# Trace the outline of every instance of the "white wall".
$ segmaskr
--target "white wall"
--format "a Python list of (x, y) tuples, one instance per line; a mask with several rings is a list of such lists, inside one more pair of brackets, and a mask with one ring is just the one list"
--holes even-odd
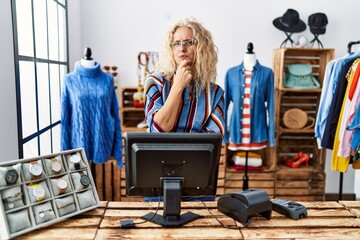
[(18, 158), (17, 124), (16, 111), (15, 75), (14, 64), (13, 38), (12, 31), (12, 22), (10, 1), (0, 1), (0, 67), (1, 81), (0, 94), (0, 110), (1, 114), (0, 121), (0, 162), (16, 159)]
[[(333, 1), (325, 0), (304, 0), (300, 1), (294, 0), (255, 0), (249, 1), (229, 0), (225, 1), (215, 0), (185, 0), (181, 1), (157, 0), (148, 1), (144, 0), (81, 0), (81, 7), (81, 49), (72, 49), (79, 59), (85, 46), (92, 47), (94, 57), (104, 65), (109, 64), (118, 65), (120, 69), (119, 74), (121, 85), (136, 85), (137, 55), (139, 51), (159, 51), (166, 32), (171, 25), (178, 20), (185, 17), (195, 17), (207, 27), (212, 33), (219, 50), (218, 77), (218, 83), (222, 86), (225, 73), (228, 68), (241, 62), (248, 42), (253, 42), (255, 51), (262, 64), (272, 68), (273, 49), (278, 48), (286, 35), (271, 24), (274, 19), (283, 15), (287, 8), (294, 8), (300, 13), (300, 17), (306, 24), (309, 14), (321, 11), (326, 13), (329, 19), (326, 34), (320, 36), (325, 48), (336, 48), (336, 56), (341, 56), (346, 53), (347, 43), (351, 40), (356, 40), (360, 38), (359, 34), (351, 26), (356, 19), (360, 2), (356, 0)], [(302, 35), (312, 39), (312, 35), (308, 28)], [(70, 38), (71, 43), (79, 40)], [(76, 4), (69, 0), (69, 6)], [(299, 35), (294, 34), (294, 40)]]
[(68, 23), (69, 45), (69, 55), (70, 67), (70, 71), (73, 71), (74, 67), (74, 63), (80, 58), (82, 57), (82, 49), (84, 48), (82, 45), (82, 25), (86, 24), (82, 22), (81, 16), (82, 14), (83, 10), (80, 5), (81, 5), (81, 1), (74, 1), (68, 0)]

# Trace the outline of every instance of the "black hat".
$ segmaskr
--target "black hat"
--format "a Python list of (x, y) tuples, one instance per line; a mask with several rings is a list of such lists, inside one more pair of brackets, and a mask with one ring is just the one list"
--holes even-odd
[(326, 25), (328, 24), (328, 20), (326, 14), (322, 13), (315, 13), (311, 15), (310, 15), (308, 19), (308, 24), (310, 28), (310, 31), (314, 34), (324, 34), (326, 31)]
[(306, 24), (299, 18), (299, 14), (296, 10), (292, 9), (288, 9), (282, 17), (279, 17), (273, 20), (273, 25), (277, 28), (283, 31), (292, 33), (296, 33), (304, 31), (306, 28)]

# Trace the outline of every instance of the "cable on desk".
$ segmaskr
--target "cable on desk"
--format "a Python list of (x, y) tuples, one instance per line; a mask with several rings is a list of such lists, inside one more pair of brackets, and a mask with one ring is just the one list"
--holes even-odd
[[(201, 201), (205, 207), (208, 212), (210, 213), (213, 218), (215, 218), (218, 223), (223, 227), (228, 229), (237, 230), (241, 230), (241, 227), (233, 227), (226, 225), (221, 222), (220, 221), (216, 216), (211, 213), (213, 212), (211, 212), (203, 201)], [(250, 220), (247, 225), (251, 222)]]
[(155, 212), (154, 212), (152, 217), (146, 220), (139, 222), (134, 222), (133, 219), (124, 220), (120, 220), (120, 227), (123, 228), (131, 228), (135, 226), (136, 225), (143, 224), (147, 222), (152, 220), (156, 215), (159, 209), (161, 200), (161, 199), (160, 195), (158, 199), (158, 204), (156, 209)]

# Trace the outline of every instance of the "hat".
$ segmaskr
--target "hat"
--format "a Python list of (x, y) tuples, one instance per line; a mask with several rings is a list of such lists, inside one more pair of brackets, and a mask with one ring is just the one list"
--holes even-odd
[(311, 15), (310, 15), (308, 19), (308, 24), (310, 28), (310, 31), (314, 34), (324, 34), (326, 31), (326, 25), (328, 24), (328, 20), (326, 14), (322, 13), (315, 13)]
[(306, 24), (299, 18), (299, 14), (296, 10), (292, 9), (288, 9), (282, 17), (279, 17), (273, 20), (273, 25), (277, 28), (283, 31), (287, 32), (296, 33), (304, 31), (306, 28)]

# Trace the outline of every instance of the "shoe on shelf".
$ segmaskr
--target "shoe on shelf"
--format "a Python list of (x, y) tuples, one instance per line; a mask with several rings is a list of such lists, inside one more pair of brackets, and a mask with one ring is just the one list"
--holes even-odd
[(304, 163), (306, 164), (306, 168), (308, 168), (309, 156), (308, 154), (303, 154), (298, 160), (291, 162), (286, 162), (286, 165), (289, 167), (294, 168), (298, 168)]
[(283, 160), (282, 161), (283, 164), (288, 166), (288, 164), (289, 164), (296, 161), (304, 155), (302, 152), (299, 152), (298, 154), (291, 159)]

